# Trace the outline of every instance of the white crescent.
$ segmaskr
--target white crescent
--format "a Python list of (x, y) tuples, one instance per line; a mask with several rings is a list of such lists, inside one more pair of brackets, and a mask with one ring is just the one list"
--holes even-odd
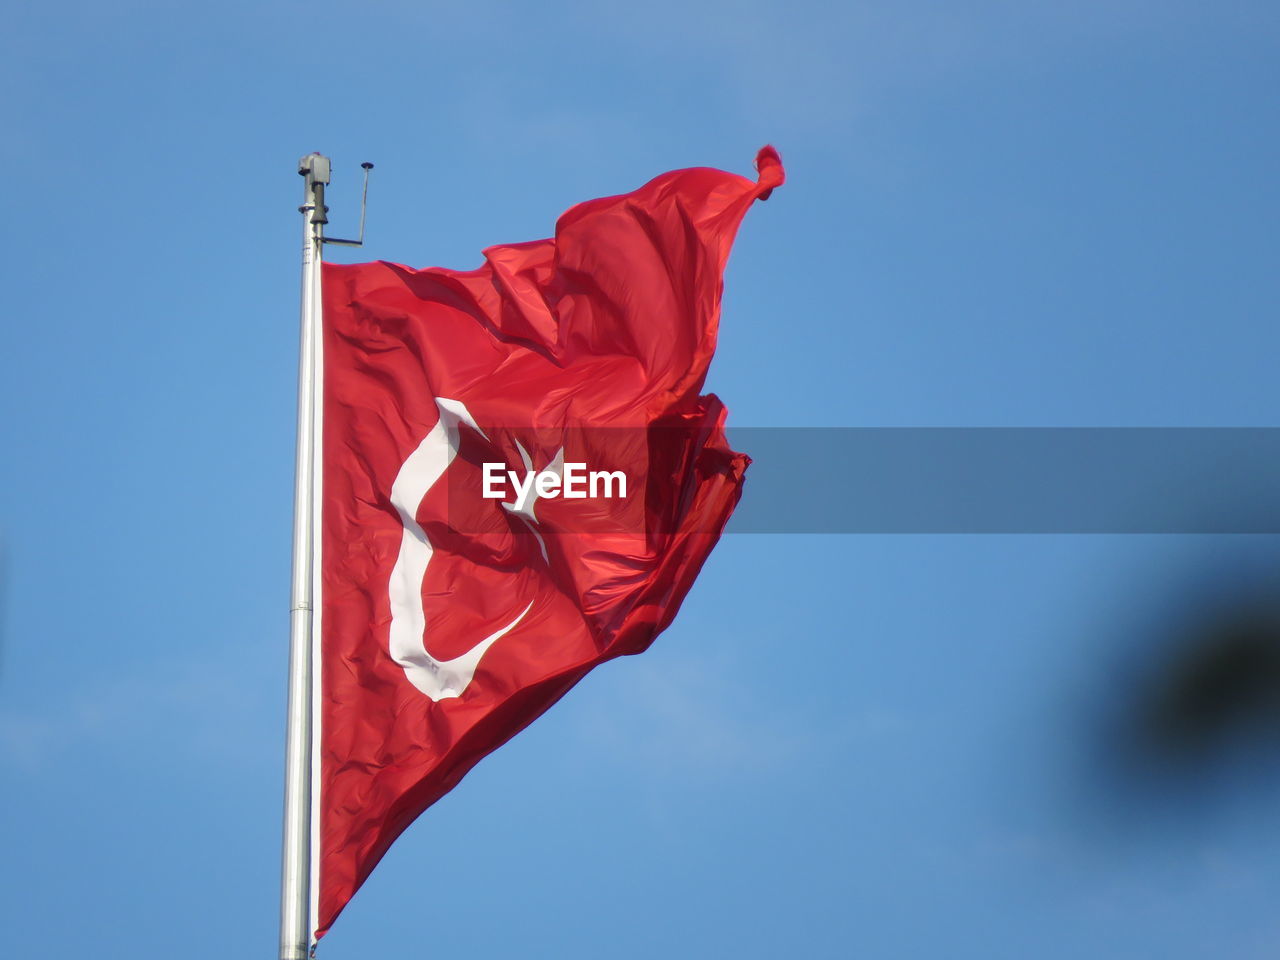
[(389, 654), (403, 668), (410, 683), (434, 701), (461, 696), (471, 682), (483, 654), (522, 620), (532, 606), (532, 601), (515, 619), (452, 660), (439, 661), (425, 649), (426, 622), (422, 599), (422, 584), (434, 550), (429, 538), (416, 519), (416, 511), (429, 490), (441, 479), (459, 451), (459, 423), (464, 423), (487, 439), (462, 402), (436, 397), (439, 420), (400, 468), (392, 487), (391, 499), (403, 526), (402, 544), (388, 584), (391, 618), (389, 638)]

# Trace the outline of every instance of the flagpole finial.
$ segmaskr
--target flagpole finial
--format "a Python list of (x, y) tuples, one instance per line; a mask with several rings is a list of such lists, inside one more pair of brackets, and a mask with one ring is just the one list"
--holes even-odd
[(325, 187), (330, 181), (331, 166), (329, 158), (317, 152), (313, 152), (300, 159), (298, 173), (306, 178), (306, 204), (312, 207), (311, 224), (327, 224), (327, 209), (324, 200)]
[(330, 180), (330, 159), (318, 152), (313, 152), (300, 158), (298, 171), (300, 175), (309, 176), (318, 181), (327, 184)]

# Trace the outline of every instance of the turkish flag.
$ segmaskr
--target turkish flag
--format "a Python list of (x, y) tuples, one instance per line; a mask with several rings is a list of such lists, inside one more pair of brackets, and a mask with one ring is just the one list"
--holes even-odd
[(386, 262), (323, 266), (323, 369), (317, 785), (312, 879), (317, 940), (322, 936), (398, 835), (481, 759), (550, 707), (595, 665), (614, 657), (642, 652), (671, 621), (739, 498), (748, 458), (729, 449), (723, 432), (726, 410), (716, 397), (700, 395), (716, 340), (723, 271), (737, 227), (753, 200), (764, 198), (785, 179), (777, 153), (768, 146), (757, 155), (757, 181), (705, 167), (669, 172), (627, 195), (580, 203), (561, 216), (552, 239), (487, 248), (479, 270), (414, 269)]

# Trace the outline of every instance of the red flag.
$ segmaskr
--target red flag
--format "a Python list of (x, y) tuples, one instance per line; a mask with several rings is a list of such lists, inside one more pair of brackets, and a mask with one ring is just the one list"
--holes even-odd
[[(481, 759), (541, 714), (594, 666), (613, 657), (642, 652), (670, 622), (736, 504), (748, 458), (729, 449), (724, 436), (725, 409), (716, 397), (699, 395), (715, 347), (723, 271), (738, 224), (751, 204), (784, 181), (779, 155), (768, 146), (757, 157), (758, 181), (703, 167), (666, 173), (630, 194), (582, 203), (561, 216), (552, 239), (489, 248), (477, 270), (413, 269), (389, 263), (324, 265), (321, 541), (317, 836), (312, 865), (317, 938), (322, 936), (398, 835)], [(585, 496), (572, 497), (575, 477)]]

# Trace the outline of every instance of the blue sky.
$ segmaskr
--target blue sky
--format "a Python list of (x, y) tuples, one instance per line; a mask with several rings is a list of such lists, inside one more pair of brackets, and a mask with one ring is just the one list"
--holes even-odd
[[(270, 956), (275, 950), (299, 241), (297, 156), (316, 149), (334, 157), (332, 233), (354, 231), (360, 161), (375, 161), (365, 257), (469, 268), (484, 245), (543, 237), (571, 203), (632, 188), (668, 168), (705, 164), (746, 173), (760, 144), (777, 144), (791, 181), (748, 217), (728, 271), (721, 344), (709, 381), (741, 426), (1280, 426), (1275, 310), (1280, 17), (1268, 3), (748, 3), (198, 4), (125, 2), (15, 7), (0, 38), (5, 289), (0, 478), (0, 954), (24, 960), (76, 948), (104, 958)], [(1190, 596), (1274, 596), (1280, 545), (1262, 536), (804, 536), (740, 534), (723, 540), (675, 624), (645, 656), (605, 665), (405, 834), (323, 943), (324, 957), (1014, 957), (1273, 957), (1280, 941), (1280, 779), (1275, 741), (1234, 740), (1177, 776), (1126, 768), (1111, 719), (1139, 694)]]

